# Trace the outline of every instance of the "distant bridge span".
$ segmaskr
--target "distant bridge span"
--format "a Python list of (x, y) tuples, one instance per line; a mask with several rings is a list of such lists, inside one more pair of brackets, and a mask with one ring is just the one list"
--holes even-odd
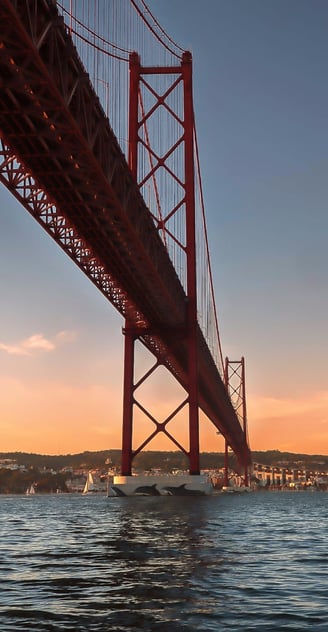
[[(175, 377), (188, 393), (189, 326), (186, 317), (188, 298), (110, 125), (54, 2), (47, 0), (0, 0), (0, 180), (25, 207), (102, 292), (126, 320), (126, 325), (133, 333)], [(199, 406), (225, 438), (243, 466), (250, 463), (250, 452), (245, 435), (203, 334), (197, 322), (196, 329), (198, 399)]]

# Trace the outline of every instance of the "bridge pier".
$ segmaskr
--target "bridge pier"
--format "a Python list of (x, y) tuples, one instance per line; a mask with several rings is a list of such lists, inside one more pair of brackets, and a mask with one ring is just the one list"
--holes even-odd
[(109, 496), (119, 497), (124, 496), (205, 496), (213, 494), (213, 486), (211, 481), (206, 475), (191, 475), (187, 475), (136, 476), (115, 476), (109, 490)]

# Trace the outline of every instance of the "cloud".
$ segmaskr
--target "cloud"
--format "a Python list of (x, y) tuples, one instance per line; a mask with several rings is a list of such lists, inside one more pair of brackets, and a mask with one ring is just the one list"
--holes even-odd
[(22, 346), (16, 345), (8, 345), (1, 343), (0, 344), (0, 350), (4, 351), (10, 355), (30, 355), (28, 351), (24, 348)]
[(76, 340), (77, 336), (77, 332), (72, 330), (63, 330), (59, 332), (55, 335), (55, 340), (61, 343), (70, 342), (72, 342)]
[(55, 349), (54, 343), (47, 339), (41, 334), (36, 334), (31, 336), (25, 340), (21, 344), (22, 348), (33, 351), (34, 350), (42, 350), (47, 352), (52, 351)]
[(1, 350), (10, 355), (23, 356), (29, 356), (36, 352), (51, 352), (55, 350), (58, 344), (72, 342), (76, 337), (76, 332), (72, 331), (64, 330), (59, 332), (55, 335), (53, 340), (47, 338), (42, 334), (34, 334), (27, 338), (13, 345), (2, 343), (0, 343), (0, 350)]

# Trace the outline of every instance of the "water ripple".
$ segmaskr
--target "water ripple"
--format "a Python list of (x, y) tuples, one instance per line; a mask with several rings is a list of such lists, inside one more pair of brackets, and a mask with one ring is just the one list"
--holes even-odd
[(228, 630), (245, 632), (256, 630), (277, 632), (286, 630), (320, 632), (328, 629), (326, 527), (328, 515), (328, 493), (303, 493), (278, 494), (262, 493), (201, 498), (117, 498), (70, 496), (0, 497), (1, 561), (0, 632), (36, 631), (112, 631), (179, 632)]

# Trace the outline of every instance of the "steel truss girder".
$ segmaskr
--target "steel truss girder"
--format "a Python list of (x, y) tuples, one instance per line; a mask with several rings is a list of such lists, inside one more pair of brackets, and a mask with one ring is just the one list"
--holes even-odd
[(16, 198), (30, 213), (46, 231), (95, 284), (119, 311), (130, 318), (139, 318), (138, 312), (128, 299), (127, 295), (121, 292), (117, 284), (75, 229), (48, 198), (45, 192), (38, 187), (32, 175), (26, 171), (9, 147), (0, 139), (0, 180)]
[(118, 311), (124, 317), (130, 322), (138, 323), (138, 333), (144, 345), (156, 357), (161, 359), (161, 363), (183, 384), (184, 379), (180, 369), (171, 358), (167, 348), (161, 340), (150, 333), (149, 329), (143, 326), (143, 316), (125, 293), (121, 291), (119, 285), (113, 277), (106, 269), (96, 254), (80, 236), (76, 230), (60, 212), (54, 204), (50, 202), (45, 192), (37, 186), (33, 177), (30, 173), (26, 172), (23, 165), (19, 163), (15, 155), (0, 137), (0, 181), (26, 209), (96, 286)]
[[(123, 155), (61, 19), (51, 3), (35, 3), (33, 12), (26, 10), (31, 4), (26, 0), (13, 3), (8, 0), (0, 4), (0, 34), (3, 44), (0, 50), (1, 95), (0, 100), (0, 128), (7, 145), (11, 147), (27, 171), (37, 175), (37, 183), (69, 219), (83, 239), (100, 254), (103, 264), (111, 269), (114, 277), (133, 302), (143, 304), (144, 322), (162, 322), (168, 326), (184, 319), (184, 292), (162, 242), (154, 228), (153, 222), (128, 168)], [(48, 19), (52, 28), (42, 28)], [(21, 20), (13, 8), (14, 4)], [(40, 47), (39, 31), (42, 35)]]

